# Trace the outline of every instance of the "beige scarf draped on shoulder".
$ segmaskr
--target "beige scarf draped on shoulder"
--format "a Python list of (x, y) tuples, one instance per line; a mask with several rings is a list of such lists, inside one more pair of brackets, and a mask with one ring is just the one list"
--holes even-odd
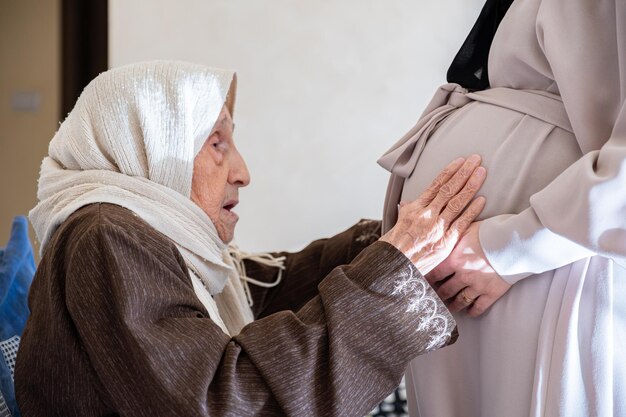
[(205, 212), (190, 199), (194, 159), (211, 131), (225, 103), (233, 113), (236, 82), (235, 73), (182, 62), (155, 61), (116, 68), (101, 74), (88, 85), (50, 143), (48, 156), (42, 162), (38, 193), (39, 204), (29, 213), (43, 252), (54, 232), (70, 215), (81, 207), (96, 202), (112, 203), (129, 209), (175, 243), (186, 261), (196, 294), (208, 311), (211, 318), (226, 334), (235, 335), (253, 318), (237, 269), (227, 245), (221, 241), (213, 224)]

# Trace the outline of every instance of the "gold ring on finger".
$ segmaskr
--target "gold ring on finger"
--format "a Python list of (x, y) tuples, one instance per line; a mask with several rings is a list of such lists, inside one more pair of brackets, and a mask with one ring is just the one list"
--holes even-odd
[(474, 302), (476, 298), (472, 298), (468, 297), (465, 293), (467, 287), (463, 289), (460, 294), (464, 302), (464, 303), (468, 305), (473, 303)]

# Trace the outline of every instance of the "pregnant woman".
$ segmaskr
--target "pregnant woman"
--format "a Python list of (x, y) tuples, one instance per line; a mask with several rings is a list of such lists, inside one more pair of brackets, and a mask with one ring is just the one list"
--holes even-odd
[(447, 260), (427, 277), (456, 314), (460, 337), (455, 345), (413, 361), (406, 373), (411, 416), (431, 417), (626, 416), (626, 361), (620, 349), (626, 344), (626, 59), (626, 2), (614, 0), (539, 0), (489, 1), (448, 73), (451, 83), (441, 87), (415, 127), (378, 161), (392, 173), (385, 205), (384, 229), (395, 224), (398, 201), (408, 201), (418, 196), (447, 161), (460, 154), (479, 153), (490, 174), (480, 192), (487, 197), (487, 206)]

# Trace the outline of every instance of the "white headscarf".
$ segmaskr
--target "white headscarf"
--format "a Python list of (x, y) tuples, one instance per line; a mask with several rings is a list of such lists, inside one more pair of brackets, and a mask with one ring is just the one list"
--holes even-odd
[(254, 319), (226, 244), (221, 241), (213, 224), (205, 212), (190, 199), (194, 159), (211, 131), (225, 103), (233, 110), (236, 79), (233, 72), (180, 62), (155, 61), (116, 68), (101, 74), (88, 85), (50, 143), (49, 154), (42, 162), (38, 193), (39, 204), (29, 213), (43, 252), (54, 232), (73, 212), (86, 205), (98, 202), (112, 203), (129, 209), (176, 244), (186, 262), (198, 297), (207, 308), (212, 319), (228, 334), (237, 334), (243, 326)]

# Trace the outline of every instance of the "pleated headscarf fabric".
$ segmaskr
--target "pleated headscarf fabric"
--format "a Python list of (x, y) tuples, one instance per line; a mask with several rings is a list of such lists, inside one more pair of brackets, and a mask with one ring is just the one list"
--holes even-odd
[[(129, 209), (176, 244), (185, 260), (191, 275), (201, 281), (203, 289), (195, 284), (196, 292), (214, 320), (229, 334), (236, 333), (253, 318), (226, 244), (221, 241), (213, 224), (205, 212), (190, 199), (194, 160), (214, 125), (225, 103), (233, 113), (236, 78), (232, 71), (214, 69), (184, 62), (154, 61), (115, 68), (99, 75), (87, 86), (51, 141), (48, 155), (42, 162), (38, 191), (38, 204), (29, 214), (41, 245), (42, 254), (55, 230), (74, 212), (85, 205), (101, 202), (115, 204)], [(212, 298), (221, 293), (222, 304), (233, 311), (221, 312), (233, 320), (223, 321)], [(210, 295), (201, 294), (205, 288)]]

